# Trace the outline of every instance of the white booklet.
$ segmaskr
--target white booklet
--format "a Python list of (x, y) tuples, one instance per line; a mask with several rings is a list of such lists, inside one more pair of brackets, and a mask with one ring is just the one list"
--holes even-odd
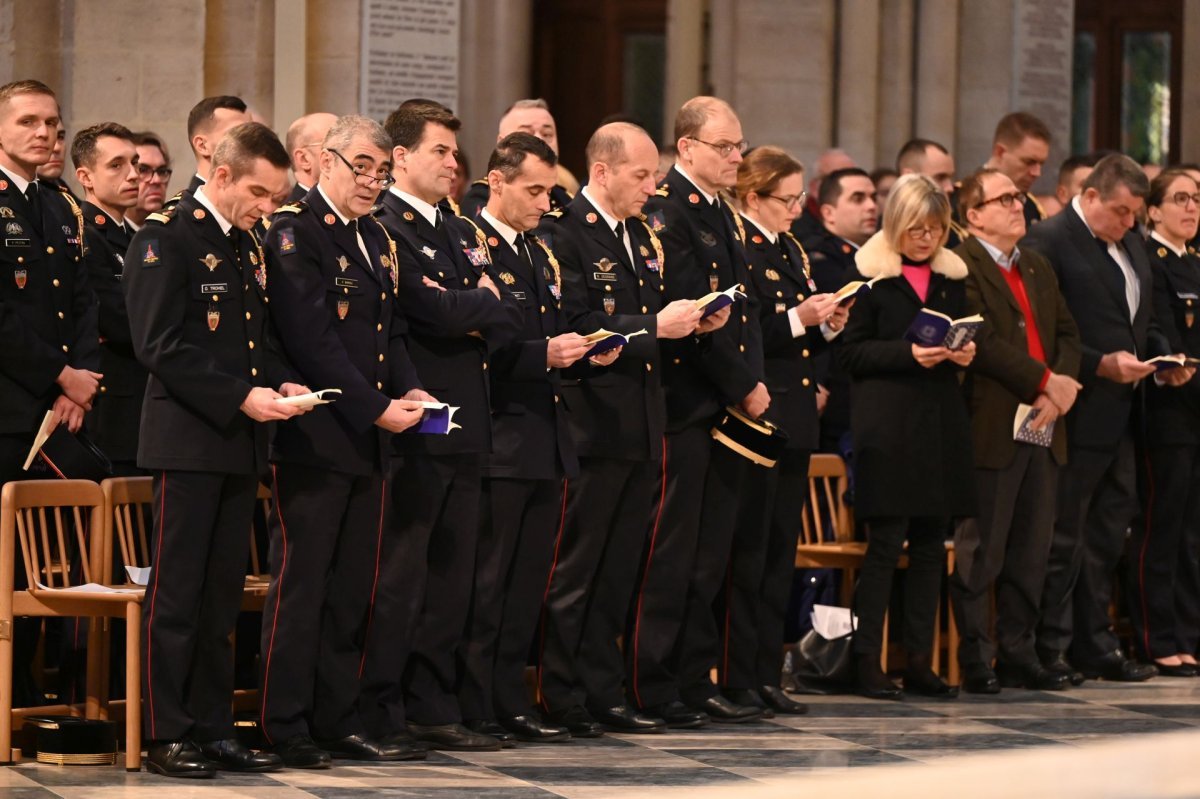
[(316, 406), (333, 402), (342, 393), (342, 389), (331, 388), (313, 392), (287, 397), (278, 398), (276, 402), (287, 405), (296, 406), (304, 409), (308, 409)]

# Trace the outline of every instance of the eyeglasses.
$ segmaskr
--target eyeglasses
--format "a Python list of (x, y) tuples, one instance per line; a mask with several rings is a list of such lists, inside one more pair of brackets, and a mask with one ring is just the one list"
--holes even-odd
[(1200, 206), (1200, 193), (1174, 192), (1169, 198), (1171, 202), (1181, 207), (1186, 207), (1189, 201), (1194, 203)]
[(167, 166), (154, 168), (146, 164), (138, 164), (137, 169), (140, 181), (148, 181), (155, 177), (159, 178), (163, 182), (169, 182), (174, 170)]
[(976, 210), (992, 203), (998, 203), (1005, 209), (1011, 209), (1015, 203), (1018, 205), (1023, 205), (1026, 198), (1026, 194), (1018, 191), (1004, 194), (988, 199), (982, 201), (975, 206)]
[(931, 225), (908, 228), (905, 232), (910, 239), (915, 240), (920, 240), (927, 237), (931, 239), (935, 239), (940, 238), (945, 229), (941, 224)]
[(337, 156), (353, 173), (356, 184), (365, 188), (370, 188), (377, 185), (381, 190), (385, 190), (395, 183), (394, 179), (389, 173), (382, 176), (374, 175), (361, 171), (348, 161), (338, 150), (331, 148), (325, 148), (330, 152)]
[(692, 140), (708, 146), (712, 148), (723, 158), (727, 157), (736, 149), (740, 154), (744, 153), (748, 147), (748, 143), (745, 139), (735, 143), (724, 142), (718, 143), (714, 143), (702, 140), (695, 137), (687, 137)]
[(787, 196), (779, 196), (771, 194), (763, 194), (762, 196), (781, 202), (787, 208), (802, 207), (806, 200), (807, 194), (804, 190), (799, 195)]

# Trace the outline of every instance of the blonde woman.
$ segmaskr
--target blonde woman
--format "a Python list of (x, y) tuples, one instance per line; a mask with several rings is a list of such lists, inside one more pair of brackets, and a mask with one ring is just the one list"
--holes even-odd
[(857, 279), (878, 279), (871, 291), (860, 297), (842, 336), (837, 357), (851, 378), (851, 416), (856, 476), (855, 512), (867, 529), (868, 547), (855, 596), (855, 611), (859, 618), (854, 644), (859, 691), (871, 698), (898, 698), (901, 692), (880, 669), (883, 621), (891, 592), (893, 574), (906, 540), (908, 561), (903, 610), (902, 641), (907, 655), (903, 690), (926, 696), (952, 698), (958, 691), (945, 683), (931, 670), (932, 642), (944, 560), (944, 544), (954, 518), (973, 515), (975, 506), (969, 421), (957, 374), (974, 358), (974, 343), (957, 351), (911, 344), (904, 335), (923, 306), (955, 318), (965, 315), (965, 262), (944, 247), (950, 228), (950, 205), (945, 195), (929, 177), (909, 174), (896, 181), (884, 212), (885, 225), (856, 253)]

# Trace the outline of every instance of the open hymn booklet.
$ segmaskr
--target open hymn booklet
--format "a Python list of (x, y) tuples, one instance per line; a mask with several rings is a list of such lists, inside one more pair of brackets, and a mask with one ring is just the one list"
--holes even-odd
[(1029, 427), (1040, 411), (1028, 404), (1020, 404), (1015, 414), (1013, 426), (1013, 437), (1015, 441), (1032, 444), (1048, 448), (1052, 445), (1055, 422), (1053, 421), (1040, 430), (1034, 430)]
[(983, 317), (977, 314), (955, 320), (942, 313), (923, 307), (914, 319), (905, 335), (907, 340), (925, 347), (944, 347), (951, 350), (960, 350), (973, 340), (984, 322)]
[(697, 308), (703, 312), (702, 318), (709, 316), (732, 304), (737, 301), (743, 300), (747, 297), (739, 283), (723, 291), (710, 293), (700, 298), (695, 301)]
[(587, 352), (584, 357), (591, 357), (625, 345), (631, 338), (649, 333), (644, 329), (624, 334), (613, 332), (602, 328), (586, 336), (586, 340), (593, 345)]

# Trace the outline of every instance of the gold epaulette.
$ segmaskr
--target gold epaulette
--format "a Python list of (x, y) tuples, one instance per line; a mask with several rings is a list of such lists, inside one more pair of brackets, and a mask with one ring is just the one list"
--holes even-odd
[(664, 183), (659, 186), (658, 187), (655, 192), (655, 196), (665, 197), (663, 198), (669, 197), (670, 189), (668, 184)]
[(175, 218), (175, 205), (150, 214), (146, 218), (146, 222), (154, 222), (165, 225)]
[(297, 200), (297, 201), (283, 205), (276, 209), (275, 213), (299, 214), (302, 213), (308, 209), (308, 205), (302, 200)]
[(488, 185), (488, 182), (486, 178), (481, 178), (473, 181), (471, 185)]
[(560, 218), (563, 214), (563, 208), (556, 208), (544, 214), (542, 218), (550, 217), (553, 218)]

